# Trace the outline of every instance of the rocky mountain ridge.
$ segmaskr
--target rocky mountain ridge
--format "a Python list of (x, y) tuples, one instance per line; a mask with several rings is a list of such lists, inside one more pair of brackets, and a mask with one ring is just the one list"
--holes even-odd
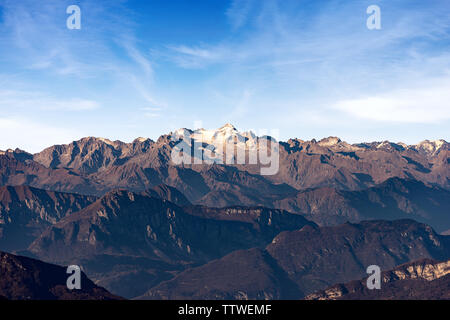
[(0, 156), (0, 185), (26, 185), (43, 189), (100, 196), (112, 190), (121, 188), (133, 191), (143, 191), (160, 184), (164, 184), (177, 188), (193, 203), (202, 204), (224, 197), (223, 205), (266, 205), (263, 199), (282, 193), (286, 194), (313, 188), (329, 187), (341, 190), (360, 190), (372, 187), (391, 178), (412, 179), (450, 190), (449, 144), (443, 140), (432, 142), (428, 141), (412, 146), (387, 142), (349, 144), (334, 137), (319, 140), (303, 141), (298, 138), (279, 143), (279, 170), (275, 175), (265, 176), (260, 174), (261, 165), (247, 164), (194, 164), (175, 165), (172, 161), (172, 152), (177, 144), (186, 136), (195, 140), (199, 135), (212, 143), (227, 141), (233, 144), (253, 145), (263, 138), (248, 132), (242, 133), (229, 124), (217, 130), (182, 130), (182, 136), (172, 133), (160, 137), (157, 141), (141, 138), (130, 143), (90, 137), (65, 145), (53, 146), (39, 153), (32, 155), (19, 150), (9, 151)]
[(440, 262), (428, 259), (425, 259), (402, 265), (392, 270), (383, 272), (381, 278), (381, 290), (367, 290), (366, 279), (359, 281), (355, 281), (345, 284), (337, 284), (327, 289), (307, 296), (305, 300), (326, 300), (371, 299), (418, 299), (422, 300), (435, 299), (450, 299), (450, 291), (448, 290), (450, 283), (450, 260)]

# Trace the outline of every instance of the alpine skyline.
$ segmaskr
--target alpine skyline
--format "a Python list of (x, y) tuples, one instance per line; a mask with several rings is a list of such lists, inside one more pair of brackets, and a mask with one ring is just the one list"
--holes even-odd
[[(86, 136), (104, 137), (113, 140), (131, 141), (138, 137), (157, 139), (159, 135), (184, 127), (196, 129), (195, 122), (210, 130), (230, 122), (242, 131), (257, 129), (279, 130), (281, 140), (295, 137), (307, 139), (337, 136), (350, 143), (387, 140), (412, 144), (425, 140), (450, 139), (450, 20), (448, 16), (449, 2), (444, 0), (350, 1), (273, 0), (193, 1), (94, 1), (90, 0), (20, 1), (0, 0), (0, 150), (19, 148), (35, 153), (50, 145), (68, 143)], [(81, 8), (81, 30), (68, 30), (66, 8), (75, 4)], [(369, 30), (366, 25), (367, 7), (377, 5), (381, 10), (381, 30)]]

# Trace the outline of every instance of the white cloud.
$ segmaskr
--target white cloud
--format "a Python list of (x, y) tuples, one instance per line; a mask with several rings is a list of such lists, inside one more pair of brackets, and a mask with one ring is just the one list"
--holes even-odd
[(183, 68), (202, 68), (208, 66), (212, 64), (221, 63), (228, 61), (235, 58), (236, 54), (231, 49), (227, 47), (217, 46), (193, 46), (191, 47), (183, 45), (178, 46), (169, 46), (168, 48), (173, 51), (176, 55), (169, 54), (169, 58), (173, 60), (177, 65)]
[(64, 101), (57, 100), (43, 101), (39, 102), (44, 110), (57, 110), (62, 111), (60, 110), (73, 111), (84, 111), (93, 110), (99, 108), (100, 104), (95, 101), (90, 100), (76, 99), (72, 99)]
[[(58, 81), (71, 87), (72, 82), (80, 79), (86, 80), (84, 90), (91, 90), (89, 84), (96, 83), (117, 83), (121, 86), (124, 81), (124, 75), (139, 83), (135, 88), (138, 94), (147, 101), (154, 100), (153, 77), (154, 73), (152, 63), (148, 58), (136, 45), (135, 28), (132, 14), (127, 8), (126, 1), (111, 1), (99, 3), (91, 0), (83, 1), (82, 13), (90, 13), (85, 16), (83, 26), (80, 32), (72, 32), (66, 29), (64, 20), (66, 5), (62, 2), (54, 1), (38, 2), (30, 0), (16, 1), (0, 1), (3, 5), (5, 21), (0, 26), (0, 58), (4, 59), (18, 71), (40, 73), (40, 86), (49, 85), (48, 92), (52, 91), (52, 81)], [(122, 48), (129, 58), (125, 60), (117, 50)], [(136, 92), (130, 92), (130, 96), (135, 96)]]
[(78, 98), (60, 99), (40, 93), (9, 90), (0, 91), (0, 109), (7, 110), (17, 110), (24, 109), (31, 110), (54, 111), (86, 111), (98, 109), (101, 105), (96, 101)]
[(51, 145), (56, 144), (61, 144), (76, 140), (81, 136), (74, 131), (60, 127), (46, 125), (42, 123), (37, 123), (25, 118), (0, 118), (0, 150), (20, 148), (28, 152), (38, 152)]
[[(225, 36), (203, 37), (201, 32), (190, 38), (155, 38), (152, 33), (134, 29), (146, 27), (137, 25), (133, 12), (127, 11), (127, 1), (105, 2), (83, 1), (82, 12), (89, 12), (81, 33), (68, 32), (65, 27), (63, 2), (8, 1), (0, 0), (5, 7), (0, 37), (0, 59), (9, 62), (1, 72), (7, 72), (4, 78), (0, 73), (0, 117), (26, 116), (46, 123), (50, 114), (39, 110), (83, 111), (99, 108), (100, 104), (87, 97), (100, 101), (108, 112), (91, 112), (86, 120), (96, 131), (106, 115), (109, 119), (101, 130), (112, 126), (117, 136), (130, 134), (123, 124), (124, 120), (141, 124), (145, 135), (152, 117), (152, 129), (165, 126), (157, 117), (171, 118), (182, 126), (193, 118), (201, 118), (204, 122), (220, 119), (237, 119), (253, 126), (276, 126), (290, 130), (295, 135), (332, 128), (336, 136), (352, 127), (359, 135), (372, 124), (374, 132), (384, 135), (398, 132), (398, 120), (404, 124), (402, 135), (414, 135), (418, 127), (409, 123), (429, 123), (424, 133), (436, 130), (440, 136), (448, 127), (440, 121), (448, 118), (448, 94), (444, 85), (425, 85), (413, 90), (413, 85), (443, 75), (448, 69), (450, 58), (447, 44), (450, 36), (449, 20), (441, 3), (432, 3), (419, 7), (406, 5), (404, 0), (383, 11), (383, 29), (379, 32), (368, 32), (365, 22), (365, 7), (358, 2), (331, 0), (327, 2), (271, 0), (232, 0), (225, 14), (232, 29)], [(68, 126), (79, 127), (83, 112), (66, 116)], [(23, 90), (44, 92), (1, 95), (4, 88), (19, 88)], [(25, 85), (13, 85), (11, 79), (22, 80)], [(69, 94), (73, 89), (81, 92), (79, 97)], [(172, 63), (187, 70), (173, 68)], [(407, 89), (397, 91), (399, 84)], [(339, 101), (332, 111), (329, 106)], [(163, 113), (169, 104), (172, 110)], [(61, 111), (55, 118), (64, 118)], [(353, 121), (358, 127), (347, 125)]]
[(143, 55), (136, 47), (128, 43), (122, 45), (124, 46), (124, 47), (127, 51), (129, 55), (138, 66), (143, 69), (144, 72), (147, 79), (152, 81), (154, 73), (152, 65), (148, 58)]
[(355, 99), (343, 100), (336, 103), (333, 108), (346, 113), (357, 118), (386, 122), (419, 123), (438, 123), (450, 119), (450, 79), (445, 79), (432, 86), (423, 88), (411, 88), (393, 91), (388, 93)]
[(207, 59), (211, 59), (219, 55), (216, 54), (216, 53), (210, 50), (197, 47), (188, 47), (183, 45), (178, 47), (173, 47), (171, 48), (180, 53), (185, 54), (189, 56), (197, 57)]

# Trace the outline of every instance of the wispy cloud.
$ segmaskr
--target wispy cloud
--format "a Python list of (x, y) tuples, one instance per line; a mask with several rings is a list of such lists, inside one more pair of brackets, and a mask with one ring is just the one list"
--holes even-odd
[[(87, 92), (91, 83), (97, 84), (105, 81), (122, 83), (125, 75), (133, 80), (135, 92), (129, 94), (140, 95), (146, 100), (153, 96), (152, 87), (154, 73), (152, 65), (148, 57), (138, 48), (134, 34), (133, 15), (126, 7), (126, 1), (102, 2), (86, 0), (79, 2), (82, 12), (82, 29), (77, 31), (69, 30), (65, 27), (66, 7), (73, 2), (64, 0), (56, 2), (52, 1), (38, 2), (26, 0), (22, 1), (1, 0), (0, 4), (4, 10), (4, 19), (0, 36), (0, 49), (8, 43), (8, 50), (3, 50), (2, 57), (6, 59), (16, 67), (15, 71), (27, 72), (32, 71), (38, 71), (42, 80), (51, 82), (58, 81), (62, 82), (86, 81), (84, 88)], [(122, 52), (126, 53), (130, 59), (123, 59)]]
[(428, 87), (410, 88), (390, 92), (383, 94), (356, 99), (338, 101), (333, 108), (346, 113), (357, 118), (365, 119), (384, 122), (427, 123), (437, 123), (444, 122), (450, 119), (450, 78), (440, 80), (433, 86)]
[(229, 8), (226, 13), (234, 30), (238, 29), (245, 25), (247, 21), (252, 8), (255, 4), (255, 0), (233, 0)]
[(148, 80), (152, 81), (154, 73), (153, 69), (152, 64), (149, 59), (142, 54), (135, 46), (130, 43), (125, 43), (123, 45), (129, 55), (137, 64), (143, 70), (145, 75), (147, 79)]
[(12, 110), (20, 112), (35, 110), (33, 111), (85, 111), (94, 110), (101, 107), (97, 101), (75, 98), (63, 99), (59, 99), (36, 92), (15, 91), (9, 90), (2, 90), (0, 93), (0, 109), (7, 110)]
[[(339, 129), (341, 118), (333, 118), (338, 110), (365, 120), (391, 123), (397, 121), (412, 123), (434, 123), (448, 120), (449, 105), (446, 92), (450, 57), (450, 19), (441, 13), (443, 6), (449, 8), (445, 2), (440, 1), (425, 7), (405, 1), (398, 3), (386, 3), (382, 4), (383, 30), (370, 32), (366, 27), (366, 9), (370, 1), (349, 2), (335, 1), (285, 1), (271, 0), (260, 2), (235, 0), (226, 13), (233, 28), (246, 27), (244, 32), (238, 32), (214, 43), (169, 46), (168, 57), (182, 68), (194, 69), (217, 68), (207, 81), (209, 90), (217, 96), (230, 96), (243, 88), (252, 88), (252, 100), (248, 107), (251, 111), (264, 110), (258, 117), (265, 123), (279, 114), (270, 116), (270, 112), (282, 112), (288, 124), (297, 114), (299, 122), (314, 109), (312, 121), (330, 124)], [(243, 112), (228, 114), (234, 118)], [(237, 102), (235, 110), (243, 110)], [(247, 105), (250, 97), (242, 99)], [(330, 105), (334, 106), (334, 112), (330, 113)]]
[(203, 68), (215, 64), (220, 63), (224, 63), (233, 59), (234, 54), (232, 53), (231, 48), (216, 46), (210, 46), (210, 45), (202, 47), (200, 46), (195, 46), (191, 47), (184, 45), (177, 46), (167, 46), (172, 52), (166, 55), (179, 66), (185, 68)]
[(425, 123), (427, 131), (444, 138), (450, 134), (445, 90), (450, 76), (450, 20), (448, 16), (449, 5), (447, 0), (423, 1), (417, 0), (380, 1), (382, 12), (382, 30), (370, 31), (366, 28), (366, 9), (374, 1), (310, 0), (230, 0), (219, 14), (216, 7), (195, 2), (196, 23), (186, 24), (175, 5), (169, 11), (161, 1), (148, 6), (136, 1), (110, 1), (78, 0), (83, 13), (82, 30), (70, 31), (65, 28), (66, 8), (73, 1), (0, 0), (3, 11), (0, 36), (0, 111), (3, 117), (13, 118), (27, 114), (29, 118), (45, 123), (47, 117), (55, 113), (75, 128), (85, 112), (95, 131), (100, 130), (99, 122), (111, 124), (118, 136), (145, 135), (151, 130), (163, 132), (167, 122), (185, 126), (195, 119), (201, 119), (211, 127), (237, 121), (245, 127), (279, 127), (284, 137), (298, 136), (300, 123), (304, 135), (324, 132), (335, 135), (353, 130), (352, 136), (361, 135), (367, 127), (373, 126), (372, 136), (395, 134), (399, 123), (409, 127), (401, 133), (412, 137), (417, 131), (417, 126)]
[[(405, 7), (403, 15), (397, 17), (392, 13), (386, 16), (386, 20), (390, 19), (390, 25), (377, 33), (368, 31), (365, 24), (365, 5), (332, 1), (320, 3), (320, 10), (312, 13), (305, 8), (313, 6), (313, 1), (298, 2), (291, 14), (287, 11), (292, 8), (293, 1), (285, 1), (271, 0), (262, 2), (255, 6), (251, 0), (235, 0), (227, 12), (233, 21), (237, 17), (246, 17), (250, 10), (256, 11), (252, 31), (230, 37), (219, 42), (193, 45), (174, 45), (167, 47), (174, 52), (172, 58), (183, 67), (203, 66), (209, 64), (226, 64), (233, 63), (257, 65), (280, 65), (289, 60), (291, 67), (298, 62), (300, 66), (305, 61), (320, 61), (322, 65), (343, 61), (346, 68), (352, 65), (344, 60), (352, 57), (360, 59), (365, 56), (364, 60), (377, 59), (387, 54), (381, 51), (397, 48), (414, 50), (415, 45), (407, 41), (418, 39), (438, 40), (438, 37), (448, 37), (449, 20), (441, 16), (436, 20), (437, 7), (431, 7), (420, 12)], [(360, 16), (360, 19), (350, 19), (351, 14)], [(392, 7), (389, 12), (397, 12), (397, 8)], [(388, 55), (397, 56), (393, 51)], [(410, 52), (398, 52), (403, 55)], [(417, 46), (424, 46), (423, 42)]]

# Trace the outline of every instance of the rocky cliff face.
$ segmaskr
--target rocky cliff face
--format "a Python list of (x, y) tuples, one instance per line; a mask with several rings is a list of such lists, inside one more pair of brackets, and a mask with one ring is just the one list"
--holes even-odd
[(33, 160), (51, 169), (61, 168), (72, 169), (80, 173), (89, 174), (96, 172), (105, 170), (114, 165), (119, 165), (125, 162), (130, 158), (141, 154), (149, 150), (154, 142), (149, 139), (145, 139), (139, 138), (131, 143), (126, 143), (119, 141), (112, 141), (102, 138), (87, 137), (71, 143), (67, 145), (58, 145), (50, 147), (33, 156)]
[(64, 217), (69, 215), (82, 209), (95, 201), (96, 197), (48, 191), (25, 186), (21, 186), (13, 187), (10, 186), (6, 187), (0, 187), (0, 249), (10, 251), (23, 250), (48, 227), (54, 224)]
[(79, 174), (71, 170), (63, 169), (52, 169), (44, 166), (34, 161), (27, 157), (20, 156), (15, 153), (0, 154), (0, 184), (3, 186), (14, 186), (25, 185), (47, 190), (58, 191), (65, 191), (74, 193), (89, 194), (95, 194), (103, 188), (93, 180)]
[(424, 259), (415, 262), (402, 265), (392, 270), (383, 272), (381, 278), (381, 290), (367, 290), (366, 279), (345, 284), (335, 285), (325, 290), (309, 295), (304, 299), (311, 300), (331, 300), (354, 299), (418, 299), (422, 300), (429, 299), (450, 299), (450, 292), (448, 289), (450, 285), (450, 260), (440, 262), (428, 259)]
[(163, 184), (156, 186), (151, 189), (146, 191), (150, 196), (167, 200), (181, 207), (183, 207), (191, 205), (191, 204), (187, 198), (177, 189), (173, 187)]
[(410, 279), (424, 279), (428, 281), (432, 281), (440, 278), (445, 276), (450, 273), (450, 260), (442, 262), (436, 262), (426, 260), (422, 262), (405, 265), (397, 268), (393, 271), (385, 273), (382, 278), (385, 283), (394, 281)]

